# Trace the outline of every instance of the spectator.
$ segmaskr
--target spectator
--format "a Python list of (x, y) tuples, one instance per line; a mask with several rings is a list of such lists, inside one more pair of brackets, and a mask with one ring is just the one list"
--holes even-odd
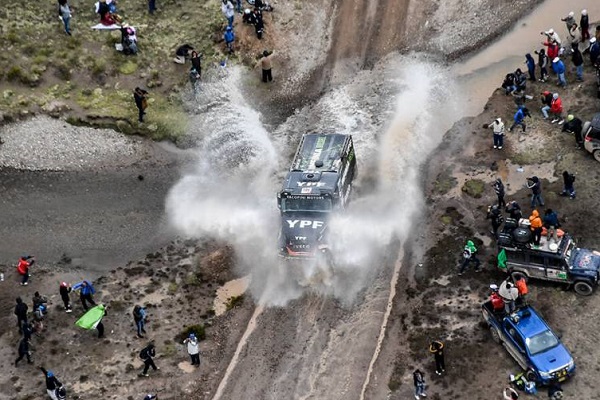
[(520, 68), (518, 68), (515, 72), (515, 90), (512, 92), (521, 92), (521, 93), (525, 92), (526, 88), (526, 84), (527, 78)]
[(564, 121), (562, 117), (562, 113), (563, 109), (562, 105), (562, 101), (559, 96), (557, 92), (552, 95), (552, 99), (550, 105), (547, 105), (542, 108), (542, 113), (546, 121), (549, 117), (548, 112), (549, 111), (553, 114), (553, 118), (550, 123), (554, 123), (559, 122), (560, 126)]
[(264, 50), (263, 53), (260, 63), (262, 70), (262, 78), (263, 82), (270, 82), (273, 80), (272, 73), (272, 57), (274, 53), (273, 52), (269, 52), (266, 50)]
[(571, 60), (576, 68), (577, 81), (583, 81), (583, 57), (580, 51), (579, 52), (578, 44), (574, 43), (572, 49), (572, 51)]
[(557, 213), (551, 209), (546, 209), (543, 220), (543, 225), (547, 231), (546, 236), (548, 240), (552, 239), (555, 243), (558, 242), (557, 232), (556, 231), (560, 226), (558, 219)]
[(541, 75), (540, 80), (541, 82), (545, 82), (548, 75), (547, 67), (548, 63), (548, 57), (546, 53), (545, 49), (540, 49), (540, 51), (535, 51), (535, 54), (539, 55), (538, 56), (538, 65), (540, 69), (540, 73)]
[(194, 96), (197, 92), (198, 88), (198, 84), (197, 84), (200, 79), (200, 75), (194, 67), (192, 66), (190, 69), (189, 74), (189, 78)]
[(429, 346), (429, 350), (434, 356), (436, 367), (436, 374), (441, 375), (445, 370), (444, 352), (443, 354), (444, 345), (442, 341), (432, 341)]
[(535, 208), (537, 203), (538, 204), (543, 207), (544, 206), (544, 202), (542, 197), (542, 193), (541, 182), (537, 176), (532, 177), (527, 179), (527, 188), (532, 190), (531, 208)]
[(30, 276), (29, 271), (28, 273), (29, 269), (35, 262), (34, 256), (26, 255), (20, 258), (17, 267), (17, 271), (22, 277), (21, 286), (28, 285), (28, 280)]
[(150, 342), (145, 348), (140, 351), (140, 357), (144, 362), (144, 370), (140, 375), (145, 377), (149, 376), (147, 372), (150, 367), (155, 371), (161, 369), (156, 366), (152, 358), (155, 357), (155, 347), (153, 342)]
[(513, 93), (516, 89), (516, 78), (514, 73), (510, 73), (506, 75), (504, 80), (502, 86), (505, 90), (505, 94), (508, 95)]
[(143, 333), (146, 333), (145, 328), (146, 312), (144, 308), (139, 305), (136, 305), (133, 310), (132, 315), (133, 313), (134, 322), (136, 326), (137, 330), (137, 336), (140, 338), (144, 338)]
[(191, 55), (190, 59), (192, 66), (196, 71), (198, 75), (198, 80), (201, 80), (201, 75), (202, 71), (201, 60), (202, 56), (198, 53), (195, 51), (191, 51)]
[(595, 36), (590, 39), (590, 46), (588, 50), (589, 50), (590, 60), (592, 65), (595, 65), (600, 55), (600, 45), (597, 40)]
[(539, 248), (541, 238), (541, 234), (543, 230), (543, 225), (542, 220), (539, 215), (539, 213), (535, 208), (529, 218), (530, 224), (530, 228), (532, 232), (532, 241), (535, 248)]
[(519, 221), (522, 217), (522, 212), (520, 206), (516, 201), (512, 200), (506, 206), (505, 211), (509, 213), (509, 217), (514, 220)]
[(85, 280), (78, 283), (73, 286), (71, 290), (77, 291), (75, 290), (80, 290), (80, 300), (85, 311), (88, 311), (89, 308), (87, 302), (94, 306), (97, 306), (93, 299), (93, 295), (96, 291), (90, 281)]
[[(526, 132), (526, 125), (524, 121), (525, 116), (527, 116), (531, 117), (531, 116), (527, 108), (521, 105), (522, 106), (519, 106), (516, 112), (513, 117), (514, 121), (510, 128), (509, 127), (509, 132), (513, 130), (516, 126), (521, 126), (521, 134)], [(520, 134), (519, 137), (519, 141), (521, 141), (525, 139)]]
[(58, 400), (59, 398), (57, 394), (63, 386), (62, 384), (56, 377), (52, 371), (47, 371), (44, 367), (40, 367), (40, 369), (43, 373), (45, 378), (45, 382), (48, 396), (53, 400)]
[(486, 218), (491, 220), (492, 229), (490, 232), (493, 236), (493, 237), (497, 239), (497, 231), (503, 222), (503, 218), (501, 210), (496, 204), (492, 206), (488, 207), (488, 210)]
[(228, 26), (231, 27), (233, 26), (234, 17), (235, 11), (234, 12), (234, 7), (230, 0), (222, 0), (221, 10), (228, 22)]
[(143, 118), (146, 113), (145, 110), (147, 107), (147, 100), (148, 92), (138, 87), (134, 88), (134, 99), (136, 106), (138, 110), (138, 121), (143, 124)]
[(191, 360), (191, 364), (197, 366), (195, 367), (200, 367), (199, 345), (195, 334), (191, 333), (188, 338), (185, 339), (183, 343), (187, 345), (187, 351), (190, 356)]
[(72, 290), (70, 285), (66, 282), (61, 282), (59, 289), (59, 292), (64, 305), (64, 308), (66, 313), (70, 313), (72, 312), (72, 308), (69, 294)]
[(503, 145), (503, 139), (505, 126), (500, 117), (498, 117), (490, 124), (487, 126), (493, 130), (493, 149), (502, 149)]
[(576, 149), (583, 147), (582, 127), (583, 123), (582, 123), (581, 119), (574, 117), (574, 115), (570, 114), (567, 117), (567, 122), (563, 126), (561, 131), (566, 132), (574, 133), (576, 141)]
[(258, 39), (262, 41), (262, 37), (264, 30), (264, 23), (262, 13), (258, 7), (255, 7), (252, 13), (252, 20), (254, 24), (256, 34)]
[(234, 53), (234, 48), (235, 34), (232, 27), (228, 26), (224, 34), (224, 40), (226, 44), (226, 47), (230, 55)]
[(504, 199), (505, 194), (505, 190), (504, 185), (501, 179), (497, 178), (493, 185), (493, 187), (498, 199), (498, 207), (505, 207), (506, 203)]
[(570, 45), (571, 49), (572, 49), (574, 45), (578, 45), (582, 40), (582, 38), (580, 30), (577, 24), (574, 24), (570, 31), (569, 32)]
[(563, 171), (562, 175), (563, 177), (563, 183), (564, 185), (562, 193), (561, 191), (561, 196), (565, 196), (569, 195), (570, 199), (575, 199), (576, 195), (576, 192), (574, 188), (574, 184), (576, 177), (572, 174), (567, 171)]
[(549, 60), (552, 60), (559, 55), (559, 51), (560, 49), (558, 44), (554, 41), (549, 40), (541, 43), (547, 47), (546, 54)]
[(577, 24), (576, 23), (574, 16), (575, 15), (573, 11), (572, 11), (568, 13), (567, 17), (563, 18), (560, 20), (566, 23), (567, 31), (570, 31), (573, 26)]
[(71, 36), (70, 24), (70, 20), (72, 13), (72, 12), (69, 5), (67, 0), (59, 0), (59, 7), (58, 12), (59, 16), (62, 20), (63, 21), (65, 33), (70, 36)]
[(564, 64), (560, 58), (559, 57), (555, 57), (552, 63), (552, 67), (555, 73), (557, 74), (558, 78), (558, 85), (561, 86), (565, 87), (567, 84), (565, 76), (565, 71), (566, 69)]
[(491, 304), (494, 312), (499, 313), (503, 312), (504, 310), (504, 302), (501, 296), (499, 295), (498, 290), (498, 286), (494, 284), (491, 284), (490, 287), (491, 291), (490, 298)]
[(148, 10), (150, 15), (153, 15), (156, 10), (157, 10), (156, 5), (156, 1), (154, 0), (148, 0)]
[(535, 70), (535, 61), (529, 52), (526, 55), (526, 59), (525, 63), (527, 66), (530, 81), (536, 81)]
[(418, 369), (416, 369), (413, 373), (413, 378), (415, 389), (415, 399), (420, 399), (420, 396), (425, 397), (426, 397), (425, 388), (425, 382), (423, 373)]
[(27, 318), (28, 306), (22, 301), (21, 297), (17, 297), (16, 299), (16, 303), (14, 311), (14, 313), (17, 318), (17, 324), (19, 331), (19, 333), (22, 333), (22, 330), (23, 324), (27, 324)]
[(582, 41), (585, 41), (590, 39), (589, 26), (589, 19), (588, 15), (587, 10), (583, 9), (581, 12), (580, 25), (581, 33), (582, 37)]
[(459, 271), (458, 276), (462, 275), (467, 267), (471, 261), (475, 261), (475, 271), (480, 273), (480, 260), (476, 257), (477, 249), (472, 241), (468, 240), (463, 250), (463, 262)]
[(548, 39), (549, 40), (553, 41), (559, 46), (562, 44), (561, 40), (558, 34), (551, 28), (547, 31), (541, 32), (541, 34), (546, 36)]

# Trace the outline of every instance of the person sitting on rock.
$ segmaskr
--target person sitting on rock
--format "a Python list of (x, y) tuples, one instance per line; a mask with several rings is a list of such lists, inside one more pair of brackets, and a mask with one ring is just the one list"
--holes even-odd
[(187, 44), (185, 44), (177, 48), (176, 52), (176, 56), (173, 61), (176, 63), (181, 64), (185, 64), (186, 60), (194, 49), (191, 45)]

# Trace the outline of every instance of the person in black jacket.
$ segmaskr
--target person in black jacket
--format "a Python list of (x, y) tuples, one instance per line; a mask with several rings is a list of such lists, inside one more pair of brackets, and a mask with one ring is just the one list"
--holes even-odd
[(581, 119), (575, 117), (571, 114), (569, 114), (566, 120), (567, 122), (563, 126), (561, 131), (566, 132), (574, 133), (576, 142), (576, 148), (580, 148), (583, 147), (582, 127), (583, 123), (582, 123)]
[(255, 31), (258, 39), (260, 40), (262, 39), (262, 35), (264, 31), (264, 25), (262, 13), (260, 9), (256, 7), (255, 7), (252, 15), (252, 19), (255, 27)]
[(142, 117), (146, 114), (145, 110), (147, 106), (147, 98), (148, 92), (138, 87), (137, 86), (134, 90), (134, 100), (139, 113), (138, 118), (139, 122), (144, 122)]
[(572, 46), (572, 51), (571, 60), (576, 68), (577, 81), (583, 81), (583, 64), (584, 62), (583, 57), (578, 47), (578, 43), (573, 43)]
[(22, 360), (25, 356), (27, 358), (27, 362), (31, 364), (32, 363), (29, 346), (29, 342), (27, 339), (23, 338), (19, 343), (18, 350), (18, 356), (19, 356), (15, 361), (15, 366), (16, 368), (18, 366), (18, 362)]
[(61, 282), (59, 289), (59, 292), (64, 305), (65, 312), (67, 313), (71, 313), (72, 311), (72, 307), (71, 305), (69, 293), (71, 292), (71, 286), (66, 282)]
[(562, 173), (564, 186), (562, 193), (561, 191), (561, 196), (570, 196), (570, 199), (575, 199), (576, 195), (576, 192), (574, 188), (575, 176), (567, 171), (563, 171), (563, 175)]
[(586, 40), (590, 39), (589, 26), (589, 18), (586, 10), (585, 9), (581, 11), (580, 25), (582, 36), (582, 42), (586, 41)]
[(509, 217), (514, 220), (519, 221), (522, 217), (522, 212), (520, 206), (517, 202), (513, 200), (508, 203), (505, 208), (505, 211), (509, 213)]
[(486, 219), (491, 219), (492, 229), (490, 232), (496, 239), (497, 237), (497, 232), (503, 221), (502, 211), (497, 205), (493, 205), (488, 208)]
[(505, 189), (503, 184), (500, 178), (497, 178), (493, 185), (493, 187), (497, 196), (498, 200), (498, 207), (505, 207), (506, 203), (504, 198), (505, 194)]
[(27, 318), (28, 306), (24, 303), (20, 297), (16, 297), (16, 305), (14, 311), (15, 316), (16, 314), (17, 320), (17, 324), (19, 331), (19, 333), (22, 333), (22, 328), (23, 324), (27, 324)]
[(535, 54), (539, 55), (538, 56), (538, 65), (540, 69), (541, 76), (539, 80), (541, 82), (545, 82), (548, 75), (548, 69), (547, 71), (548, 61), (548, 57), (547, 57), (545, 49), (541, 49), (539, 51), (535, 51)]
[(143, 376), (148, 377), (148, 370), (151, 366), (155, 371), (161, 368), (156, 366), (152, 358), (155, 357), (155, 347), (153, 342), (150, 342), (145, 348), (141, 350), (140, 354), (140, 358), (144, 361), (144, 371), (139, 375)]
[(425, 382), (423, 374), (419, 369), (416, 369), (413, 373), (413, 378), (415, 389), (415, 399), (419, 399), (420, 397), (418, 396), (426, 397), (425, 388)]
[(44, 373), (45, 381), (47, 392), (51, 399), (55, 399), (59, 397), (56, 394), (59, 389), (63, 386), (61, 382), (55, 376), (52, 371), (47, 371), (44, 367), (40, 367), (40, 370)]

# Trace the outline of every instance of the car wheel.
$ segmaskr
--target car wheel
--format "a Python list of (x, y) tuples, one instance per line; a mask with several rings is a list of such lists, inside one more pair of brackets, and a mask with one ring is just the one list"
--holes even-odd
[(588, 282), (582, 281), (577, 281), (579, 282), (575, 282), (574, 287), (575, 292), (580, 295), (584, 296), (588, 296), (592, 294), (593, 292), (593, 288)]
[(525, 377), (528, 381), (537, 382), (538, 378), (538, 377), (535, 371), (531, 369), (528, 369), (525, 374)]
[(600, 149), (596, 149), (598, 150), (594, 150), (593, 154), (593, 158), (594, 157), (596, 161), (600, 162)]
[(525, 273), (516, 271), (511, 273), (511, 277), (514, 283), (515, 282), (516, 282), (522, 278), (524, 278), (526, 282), (528, 281), (528, 277)]
[(501, 343), (501, 339), (499, 334), (496, 328), (494, 327), (490, 327), (490, 330), (492, 338), (494, 342), (499, 344)]

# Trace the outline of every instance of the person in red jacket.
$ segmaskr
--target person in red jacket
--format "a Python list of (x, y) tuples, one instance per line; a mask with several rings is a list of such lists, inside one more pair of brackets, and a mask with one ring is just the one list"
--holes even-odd
[(541, 110), (544, 116), (544, 120), (549, 118), (548, 111), (553, 114), (553, 118), (551, 123), (555, 123), (558, 122), (560, 126), (564, 121), (562, 117), (563, 106), (562, 105), (562, 101), (559, 96), (558, 93), (554, 93), (551, 100), (550, 105), (545, 105)]
[(18, 264), (17, 265), (17, 270), (18, 272), (22, 277), (21, 285), (28, 285), (29, 273), (28, 274), (29, 268), (30, 266), (34, 264), (35, 260), (33, 256), (22, 256), (19, 260)]
[(547, 47), (547, 49), (546, 54), (549, 60), (552, 60), (559, 55), (559, 50), (560, 50), (559, 46), (555, 41), (551, 40), (547, 40), (546, 42), (542, 42), (543, 45)]
[(498, 291), (499, 289), (497, 285), (493, 284), (490, 287), (490, 288), (492, 292), (490, 295), (490, 299), (492, 306), (494, 312), (503, 312), (504, 310), (504, 302), (502, 298), (499, 294)]

